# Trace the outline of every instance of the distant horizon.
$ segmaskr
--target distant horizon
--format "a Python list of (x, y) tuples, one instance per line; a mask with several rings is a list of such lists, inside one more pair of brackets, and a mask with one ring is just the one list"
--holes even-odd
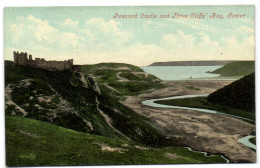
[[(151, 64), (158, 63), (173, 62), (192, 62), (203, 61), (207, 62), (205, 61), (212, 61), (210, 62), (219, 61), (232, 61), (230, 62), (235, 61), (233, 62), (238, 61), (256, 61), (254, 60), (184, 60), (180, 61), (168, 61), (158, 62), (154, 62), (150, 64), (146, 65), (139, 65), (129, 64), (132, 65), (140, 67), (145, 66), (150, 66)], [(116, 63), (120, 64), (120, 63), (124, 64), (128, 64), (130, 63), (120, 62), (98, 62), (100, 63), (89, 64), (85, 63), (87, 64), (76, 64), (72, 63), (75, 65), (92, 65), (104, 63)], [(66, 61), (64, 60), (45, 60), (48, 61)], [(12, 62), (15, 60), (10, 60), (4, 59), (4, 61), (12, 61)], [(74, 63), (74, 58), (73, 61)]]

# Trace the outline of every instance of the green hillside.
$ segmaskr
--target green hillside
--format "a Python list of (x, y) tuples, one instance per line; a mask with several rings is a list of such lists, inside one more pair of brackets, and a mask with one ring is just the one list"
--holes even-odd
[(224, 66), (216, 70), (211, 72), (212, 73), (216, 74), (220, 74), (222, 76), (244, 76), (249, 74), (255, 71), (255, 61), (235, 61), (237, 62), (233, 62), (225, 64)]
[(145, 92), (149, 92), (156, 89), (165, 87), (161, 84), (161, 80), (154, 76), (145, 72), (140, 68), (132, 65), (120, 63), (99, 63), (101, 64), (89, 65), (83, 65), (80, 70), (86, 75), (90, 75), (95, 78), (99, 85), (102, 90), (112, 96), (120, 100), (124, 100), (126, 95), (127, 96), (137, 95)]
[(6, 116), (6, 164), (11, 167), (28, 166), (64, 166), (97, 165), (146, 164), (162, 164), (185, 163), (223, 163), (226, 161), (219, 156), (213, 156), (207, 157), (200, 153), (192, 152), (182, 147), (153, 148), (122, 139), (114, 138), (109, 138), (86, 133), (82, 133), (54, 125), (49, 123), (22, 117)]
[(235, 109), (242, 110), (254, 113), (255, 111), (255, 73), (251, 73), (251, 74), (244, 77), (212, 93), (207, 97), (208, 101), (218, 104), (230, 107)]
[(139, 115), (119, 102), (115, 96), (111, 96), (107, 90), (100, 88), (94, 77), (87, 73), (83, 74), (69, 71), (55, 71), (57, 72), (28, 68), (18, 67), (14, 67), (12, 62), (6, 60), (5, 65), (5, 79), (6, 93), (5, 97), (6, 101), (6, 115), (15, 116), (22, 116), (43, 121), (48, 122), (67, 128), (82, 132), (86, 132), (103, 136), (117, 138), (119, 137), (132, 140), (152, 146), (162, 145), (166, 145), (170, 143), (163, 135), (149, 124), (150, 121)]
[(51, 71), (13, 66), (13, 62), (9, 61), (5, 61), (5, 83), (6, 147), (6, 158), (8, 166), (47, 166), (82, 165), (127, 164), (158, 164), (181, 163), (216, 163), (225, 162), (225, 160), (219, 156), (213, 156), (207, 157), (202, 154), (190, 151), (182, 147), (174, 147), (175, 139), (168, 139), (165, 135), (158, 131), (156, 124), (131, 110), (120, 102), (125, 96), (138, 94), (141, 89), (144, 92), (149, 92), (154, 89), (164, 87), (161, 83), (159, 79), (142, 71), (140, 68), (131, 65), (123, 64), (102, 64), (82, 66), (82, 72), (62, 71)]

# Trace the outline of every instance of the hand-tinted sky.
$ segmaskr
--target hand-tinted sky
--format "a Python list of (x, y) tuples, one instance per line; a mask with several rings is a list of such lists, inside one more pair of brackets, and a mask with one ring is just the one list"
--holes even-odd
[[(42, 57), (48, 60), (63, 60), (73, 58), (76, 64), (91, 64), (103, 62), (122, 62), (137, 65), (146, 65), (160, 61), (201, 60), (250, 60), (254, 59), (254, 6), (183, 6), (157, 7), (71, 7), (25, 8), (5, 8), (4, 12), (5, 54), (5, 59), (13, 60), (13, 51), (26, 51), (34, 57)], [(160, 14), (172, 16), (175, 13), (190, 15), (188, 19), (159, 18)], [(138, 15), (138, 19), (113, 19), (115, 13), (121, 14)], [(192, 13), (198, 14), (201, 13), (208, 14), (203, 19), (189, 18)], [(228, 13), (239, 14), (245, 14), (244, 18), (227, 18)], [(212, 19), (208, 17), (213, 13), (224, 15), (224, 19)], [(158, 18), (143, 19), (139, 17), (143, 13), (148, 15), (155, 14)]]

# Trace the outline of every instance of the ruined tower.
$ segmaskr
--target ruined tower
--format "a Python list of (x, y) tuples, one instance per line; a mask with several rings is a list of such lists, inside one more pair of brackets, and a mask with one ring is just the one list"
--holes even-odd
[(28, 62), (27, 56), (27, 52), (25, 53), (21, 52), (20, 54), (17, 50), (17, 52), (14, 51), (14, 64), (20, 66), (26, 66)]

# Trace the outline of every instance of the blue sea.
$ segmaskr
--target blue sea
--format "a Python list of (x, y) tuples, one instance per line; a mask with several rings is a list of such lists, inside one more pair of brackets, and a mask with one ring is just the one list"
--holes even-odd
[(162, 80), (181, 80), (198, 78), (217, 77), (219, 76), (219, 74), (215, 74), (207, 73), (205, 72), (212, 71), (213, 71), (223, 66), (143, 66), (139, 68), (141, 68), (146, 72), (147, 72), (161, 79)]

